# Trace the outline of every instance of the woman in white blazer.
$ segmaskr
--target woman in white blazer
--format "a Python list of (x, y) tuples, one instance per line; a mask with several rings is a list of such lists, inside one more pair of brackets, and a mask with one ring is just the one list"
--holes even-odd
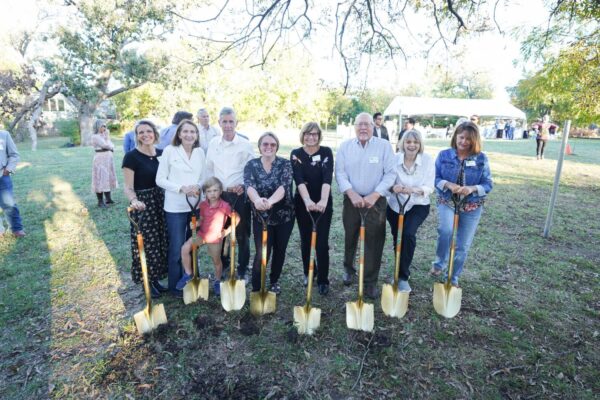
[(175, 134), (170, 145), (165, 148), (159, 160), (159, 165), (156, 177), (156, 184), (165, 190), (165, 197), (164, 208), (169, 240), (168, 255), (168, 286), (172, 294), (182, 296), (182, 291), (176, 289), (177, 283), (182, 278), (181, 253), (181, 247), (189, 236), (189, 224), (191, 216), (190, 208), (186, 200), (186, 195), (197, 197), (200, 196), (201, 187), (205, 165), (205, 156), (199, 142), (199, 129), (191, 120), (182, 120), (178, 126)]

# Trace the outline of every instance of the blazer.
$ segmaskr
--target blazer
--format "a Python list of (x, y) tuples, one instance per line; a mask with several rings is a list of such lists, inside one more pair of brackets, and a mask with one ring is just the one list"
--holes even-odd
[(175, 213), (187, 212), (191, 211), (184, 194), (180, 192), (181, 187), (185, 185), (202, 184), (204, 178), (205, 164), (205, 157), (204, 152), (201, 147), (194, 148), (192, 152), (191, 158), (188, 158), (182, 146), (176, 146), (168, 145), (163, 151), (162, 155), (158, 157), (159, 163), (156, 178), (156, 184), (165, 190), (165, 194), (164, 211)]
[[(381, 134), (381, 139), (384, 139), (389, 141), (389, 137), (388, 132), (386, 127), (382, 124), (381, 128), (380, 126)], [(372, 135), (376, 136), (376, 129), (374, 126), (374, 134)]]

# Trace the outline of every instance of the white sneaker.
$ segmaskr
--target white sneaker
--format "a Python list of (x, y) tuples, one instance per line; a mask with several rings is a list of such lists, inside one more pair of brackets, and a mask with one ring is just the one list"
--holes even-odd
[(401, 280), (399, 281), (398, 290), (400, 291), (407, 292), (411, 292), (412, 290), (408, 282), (409, 281)]

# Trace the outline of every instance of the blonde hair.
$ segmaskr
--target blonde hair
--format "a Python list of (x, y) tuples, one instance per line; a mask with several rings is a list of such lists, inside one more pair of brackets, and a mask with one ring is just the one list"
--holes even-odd
[(222, 193), (223, 189), (223, 185), (221, 181), (217, 178), (215, 177), (209, 177), (202, 185), (202, 190), (205, 191), (209, 188), (213, 186), (217, 186)]
[(404, 144), (406, 140), (410, 137), (416, 139), (419, 143), (419, 149), (418, 154), (423, 154), (424, 150), (424, 145), (421, 133), (418, 130), (412, 129), (404, 133), (399, 143), (398, 144), (398, 149), (400, 149), (400, 151), (404, 153)]

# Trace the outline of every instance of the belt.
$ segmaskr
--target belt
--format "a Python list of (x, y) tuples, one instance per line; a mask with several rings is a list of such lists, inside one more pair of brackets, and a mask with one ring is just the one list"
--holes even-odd
[(106, 152), (111, 151), (113, 150), (105, 149), (96, 149), (95, 152)]

